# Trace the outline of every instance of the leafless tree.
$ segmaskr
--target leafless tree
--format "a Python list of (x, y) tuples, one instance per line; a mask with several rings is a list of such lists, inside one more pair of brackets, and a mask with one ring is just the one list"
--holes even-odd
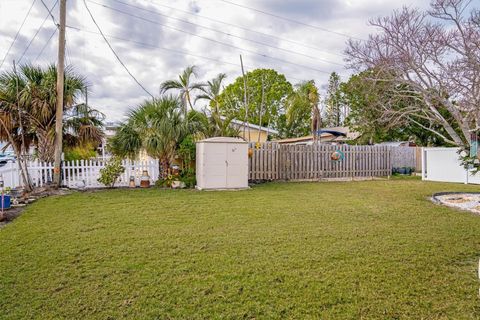
[[(398, 95), (402, 95), (422, 100), (420, 103), (398, 109), (388, 104), (384, 104), (384, 115), (392, 121), (405, 120), (412, 121), (442, 138), (447, 142), (460, 146), (469, 144), (471, 134), (480, 130), (480, 13), (478, 8), (473, 8), (470, 0), (434, 0), (429, 11), (425, 12), (417, 9), (404, 8), (394, 11), (391, 16), (373, 19), (369, 23), (381, 31), (372, 35), (365, 41), (350, 40), (346, 51), (348, 67), (359, 71), (369, 69), (373, 80), (388, 82)], [(443, 133), (436, 129), (439, 125), (444, 128)]]

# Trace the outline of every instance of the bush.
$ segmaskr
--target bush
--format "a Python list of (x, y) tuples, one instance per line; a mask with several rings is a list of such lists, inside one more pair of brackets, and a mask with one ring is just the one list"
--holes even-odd
[(85, 160), (93, 158), (97, 155), (94, 149), (91, 145), (86, 145), (88, 146), (81, 146), (69, 147), (65, 148), (65, 153), (64, 151), (66, 161)]
[(191, 168), (188, 169), (184, 170), (183, 170), (180, 176), (180, 178), (179, 180), (184, 183), (186, 188), (194, 188), (196, 184), (196, 177), (195, 170)]
[(100, 170), (100, 177), (96, 180), (99, 182), (103, 184), (108, 187), (113, 188), (116, 182), (120, 176), (125, 170), (121, 163), (121, 159), (117, 157), (112, 157), (107, 163), (105, 167)]
[(172, 185), (173, 181), (177, 180), (175, 176), (171, 174), (168, 174), (165, 178), (161, 179), (161, 178), (156, 181), (155, 184), (156, 187), (166, 187), (170, 188)]
[(195, 161), (196, 153), (196, 146), (194, 138), (190, 135), (186, 137), (185, 137), (179, 145), (178, 147), (177, 154), (181, 157), (183, 165), (183, 169), (184, 168), (190, 169), (191, 165), (191, 163)]

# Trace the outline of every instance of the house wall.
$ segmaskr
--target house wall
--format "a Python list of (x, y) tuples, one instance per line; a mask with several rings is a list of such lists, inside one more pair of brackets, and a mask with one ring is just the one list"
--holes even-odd
[[(248, 142), (257, 142), (258, 140), (258, 138), (259, 130), (251, 128), (248, 130), (249, 129), (245, 129), (245, 134), (244, 132), (242, 128), (241, 127), (239, 136), (244, 139)], [(260, 142), (266, 142), (268, 137), (267, 132), (265, 131), (260, 131)], [(250, 130), (250, 134), (249, 136), (249, 132)], [(250, 140), (249, 138), (250, 135)]]

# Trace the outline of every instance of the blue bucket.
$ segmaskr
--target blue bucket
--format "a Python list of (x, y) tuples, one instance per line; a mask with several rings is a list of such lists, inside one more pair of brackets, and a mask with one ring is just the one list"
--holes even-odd
[(11, 196), (9, 195), (5, 195), (1, 196), (0, 208), (7, 209), (9, 209), (11, 206)]

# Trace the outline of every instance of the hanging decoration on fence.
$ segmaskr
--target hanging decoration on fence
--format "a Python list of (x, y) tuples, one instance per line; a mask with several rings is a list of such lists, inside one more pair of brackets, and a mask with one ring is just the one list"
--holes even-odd
[(459, 159), (464, 168), (470, 171), (473, 175), (480, 171), (480, 161), (478, 155), (478, 137), (476, 133), (472, 133), (470, 140), (470, 148), (465, 147), (460, 149), (458, 153), (459, 153)]
[(334, 161), (340, 161), (344, 160), (345, 156), (343, 152), (341, 150), (337, 149), (331, 154), (331, 160)]

